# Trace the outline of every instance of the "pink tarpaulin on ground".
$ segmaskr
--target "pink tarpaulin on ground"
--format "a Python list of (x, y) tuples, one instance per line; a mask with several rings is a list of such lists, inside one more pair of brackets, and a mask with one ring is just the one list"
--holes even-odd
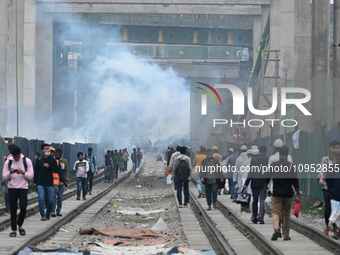
[(109, 228), (99, 229), (91, 228), (83, 229), (81, 230), (81, 234), (95, 235), (101, 235), (118, 237), (123, 238), (133, 238), (138, 240), (161, 237), (162, 238), (174, 238), (180, 235), (176, 234), (164, 234), (160, 232), (156, 231), (149, 230), (131, 229), (124, 229), (113, 227), (114, 228)]

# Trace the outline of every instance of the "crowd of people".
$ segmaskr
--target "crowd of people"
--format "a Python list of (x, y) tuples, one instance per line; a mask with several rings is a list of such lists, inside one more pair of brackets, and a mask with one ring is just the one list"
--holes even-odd
[[(38, 192), (39, 210), (42, 222), (50, 219), (50, 217), (62, 217), (61, 213), (64, 187), (67, 187), (70, 173), (69, 168), (68, 161), (62, 157), (63, 153), (62, 149), (55, 149), (46, 143), (41, 145), (41, 152), (36, 152), (33, 162), (22, 153), (20, 148), (11, 143), (8, 147), (9, 154), (4, 157), (2, 168), (2, 183), (5, 187), (5, 199), (6, 209), (10, 212), (11, 222), (11, 230), (10, 237), (16, 237), (18, 229), (20, 235), (27, 235), (23, 225), (26, 213), (28, 202), (29, 181), (33, 180), (33, 188)], [(82, 152), (77, 153), (78, 160), (74, 164), (73, 169), (76, 173), (77, 191), (77, 195), (76, 199), (80, 200), (81, 193), (84, 201), (88, 192), (92, 196), (93, 176), (98, 173), (97, 161), (92, 148), (88, 148), (88, 153), (84, 156)], [(17, 212), (18, 200), (20, 209), (19, 217)]]
[[(177, 192), (177, 197), (180, 208), (187, 207), (189, 202), (189, 184), (193, 172), (197, 174), (197, 180), (198, 198), (205, 198), (208, 206), (207, 211), (217, 208), (217, 200), (219, 194), (230, 194), (231, 201), (236, 203), (238, 194), (243, 192), (252, 195), (248, 205), (241, 205), (241, 212), (246, 211), (252, 213), (251, 220), (254, 224), (265, 224), (264, 219), (266, 210), (265, 200), (269, 195), (271, 199), (271, 213), (274, 229), (271, 240), (275, 241), (282, 236), (285, 241), (292, 240), (289, 235), (291, 206), (293, 201), (294, 194), (296, 194), (296, 200), (300, 200), (300, 192), (297, 171), (291, 171), (289, 175), (282, 171), (270, 171), (270, 169), (294, 169), (293, 161), (288, 148), (280, 138), (274, 142), (274, 154), (267, 158), (267, 146), (253, 146), (249, 149), (244, 144), (238, 148), (229, 148), (227, 154), (223, 156), (220, 155), (217, 146), (213, 146), (211, 150), (201, 146), (196, 156), (191, 154), (194, 159), (192, 163), (186, 147), (177, 146), (176, 150), (169, 147), (165, 154), (165, 160), (169, 168), (169, 172), (174, 178), (174, 185)], [(335, 171), (321, 171), (318, 177), (319, 182), (322, 187), (324, 199), (324, 214), (326, 225), (324, 232), (328, 236), (331, 213), (340, 211), (340, 174)], [(339, 167), (334, 164), (340, 164), (340, 158), (339, 141), (331, 141), (330, 146), (330, 154), (322, 159), (321, 165), (329, 169)], [(220, 168), (225, 166), (223, 174), (210, 178), (199, 169), (209, 169), (209, 167)], [(339, 228), (332, 220), (334, 233), (333, 238), (340, 239)], [(184, 202), (182, 198), (182, 190), (184, 194)]]
[(105, 174), (105, 182), (113, 182), (113, 180), (118, 178), (118, 173), (122, 173), (127, 171), (128, 160), (129, 161), (131, 157), (131, 159), (133, 166), (133, 173), (136, 173), (136, 169), (141, 166), (141, 162), (143, 158), (143, 152), (140, 147), (136, 148), (133, 148), (131, 155), (129, 153), (127, 149), (113, 150), (107, 150), (107, 154), (104, 157), (103, 166), (104, 164)]

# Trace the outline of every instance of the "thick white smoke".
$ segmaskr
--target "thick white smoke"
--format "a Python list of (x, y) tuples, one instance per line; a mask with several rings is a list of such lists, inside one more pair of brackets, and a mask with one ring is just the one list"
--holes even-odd
[(87, 109), (83, 109), (86, 114), (80, 118), (86, 119), (81, 126), (74, 129), (66, 128), (58, 135), (58, 140), (67, 142), (84, 141), (84, 137), (88, 137), (88, 142), (105, 142), (120, 147), (126, 146), (126, 140), (132, 137), (136, 139), (145, 138), (149, 138), (153, 140), (166, 137), (177, 134), (189, 134), (189, 99), (189, 85), (184, 78), (179, 77), (172, 69), (162, 70), (158, 65), (146, 62), (125, 51), (120, 53), (111, 59), (102, 56), (98, 56), (95, 61), (90, 65), (88, 70), (91, 74), (89, 81), (92, 101), (88, 101)]

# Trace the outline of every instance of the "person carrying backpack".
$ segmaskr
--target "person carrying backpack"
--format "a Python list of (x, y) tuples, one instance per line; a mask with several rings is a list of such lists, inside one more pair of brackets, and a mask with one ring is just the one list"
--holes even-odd
[(87, 174), (88, 184), (88, 189), (89, 195), (92, 195), (92, 191), (93, 181), (94, 174), (98, 174), (98, 170), (96, 157), (93, 154), (93, 150), (90, 146), (90, 148), (88, 148), (88, 153), (84, 158), (89, 164), (89, 170)]
[(137, 153), (136, 148), (133, 148), (133, 153), (131, 154), (131, 158), (133, 165), (133, 173), (136, 173), (137, 163)]
[[(1, 177), (2, 182), (1, 183), (3, 187), (4, 185), (5, 193), (5, 204), (6, 208), (5, 213), (6, 214), (10, 212), (10, 204), (8, 190), (8, 181), (5, 181), (3, 176), (3, 172), (1, 173), (2, 179)], [(4, 165), (7, 159), (10, 155), (9, 153), (7, 156), (4, 156), (2, 164), (2, 170), (4, 167)], [(11, 148), (12, 148), (16, 145), (12, 144), (9, 144), (8, 146), (8, 150), (10, 153)]]
[(189, 202), (189, 183), (190, 179), (191, 167), (192, 167), (190, 158), (186, 155), (186, 147), (180, 147), (180, 152), (181, 154), (175, 158), (174, 165), (174, 178), (176, 182), (177, 196), (177, 197), (179, 204), (179, 208), (182, 208), (182, 188), (184, 185), (184, 207), (187, 207)]
[(104, 157), (104, 161), (105, 177), (105, 181), (103, 182), (107, 183), (105, 182), (110, 182), (111, 178), (111, 173), (112, 163), (110, 155), (111, 155), (111, 151), (109, 150), (108, 150), (106, 155)]
[[(11, 223), (11, 227), (12, 231), (9, 236), (12, 237), (16, 237), (17, 231), (17, 226), (19, 226), (19, 231), (20, 235), (25, 235), (26, 233), (22, 226), (26, 215), (27, 204), (28, 186), (28, 182), (32, 179), (34, 175), (33, 166), (31, 160), (23, 155), (20, 148), (16, 146), (13, 146), (10, 151), (11, 155), (8, 156), (3, 169), (3, 176), (5, 180), (8, 180), (8, 191), (10, 199)], [(18, 201), (19, 199), (20, 209), (19, 217), (17, 217), (17, 211)]]
[[(213, 200), (213, 207), (217, 209), (216, 201), (217, 203), (217, 196), (218, 182), (223, 182), (223, 178), (218, 178), (214, 175), (213, 174), (211, 178), (206, 178), (207, 176), (204, 172), (206, 169), (209, 173), (209, 167), (212, 168), (217, 169), (220, 165), (218, 159), (214, 158), (213, 155), (213, 151), (212, 149), (208, 149), (206, 154), (206, 158), (201, 162), (201, 169), (199, 175), (201, 179), (201, 184), (202, 182), (205, 186), (206, 190), (206, 197), (208, 208), (207, 210), (210, 211), (211, 209), (211, 203)], [(212, 174), (211, 171), (210, 174)]]

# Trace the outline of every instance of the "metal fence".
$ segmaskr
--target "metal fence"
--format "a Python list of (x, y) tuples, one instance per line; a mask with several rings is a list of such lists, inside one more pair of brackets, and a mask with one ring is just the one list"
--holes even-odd
[[(78, 143), (74, 144), (66, 143), (53, 143), (49, 145), (52, 146), (56, 149), (60, 148), (63, 152), (63, 157), (68, 161), (70, 169), (70, 176), (75, 175), (75, 172), (71, 170), (74, 164), (77, 159), (77, 153), (81, 151), (85, 154), (87, 154), (87, 149), (92, 146), (93, 150), (93, 153), (96, 157), (98, 167), (102, 165), (104, 153), (104, 149), (97, 144), (92, 144), (90, 143), (86, 144)], [(35, 153), (39, 151), (41, 155), (41, 145), (45, 142), (41, 140), (29, 140), (25, 138), (19, 137), (14, 137), (14, 144), (20, 147), (22, 151), (22, 154), (29, 158), (33, 161)], [(1, 168), (4, 156), (9, 155), (8, 148), (8, 144), (1, 140), (0, 141), (0, 166)]]

